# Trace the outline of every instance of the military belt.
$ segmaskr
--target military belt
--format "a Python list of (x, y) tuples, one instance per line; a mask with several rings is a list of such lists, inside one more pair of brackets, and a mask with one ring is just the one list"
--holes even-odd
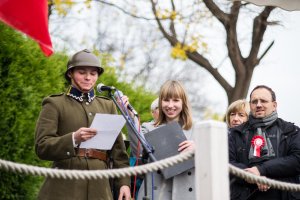
[(104, 161), (108, 160), (107, 159), (107, 157), (106, 153), (103, 152), (99, 150), (95, 149), (89, 149), (81, 148), (77, 148), (76, 151), (76, 155), (79, 157), (91, 158), (98, 159)]

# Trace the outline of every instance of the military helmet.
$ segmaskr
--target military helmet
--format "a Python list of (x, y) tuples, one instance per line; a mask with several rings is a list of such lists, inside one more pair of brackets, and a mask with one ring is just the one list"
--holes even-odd
[(69, 70), (75, 67), (80, 66), (86, 66), (97, 67), (99, 76), (104, 72), (104, 69), (100, 66), (100, 62), (98, 58), (90, 51), (86, 49), (83, 50), (78, 52), (73, 55), (69, 60), (67, 64), (67, 69), (65, 73), (65, 77), (70, 83), (70, 78), (68, 75)]

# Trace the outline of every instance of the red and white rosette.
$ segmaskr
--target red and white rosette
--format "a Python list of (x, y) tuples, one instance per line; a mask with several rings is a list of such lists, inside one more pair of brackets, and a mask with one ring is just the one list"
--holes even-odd
[(251, 141), (252, 146), (254, 147), (254, 151), (253, 155), (257, 157), (258, 157), (262, 156), (260, 154), (260, 152), (262, 148), (265, 144), (265, 142), (264, 138), (260, 135), (257, 135), (253, 137)]

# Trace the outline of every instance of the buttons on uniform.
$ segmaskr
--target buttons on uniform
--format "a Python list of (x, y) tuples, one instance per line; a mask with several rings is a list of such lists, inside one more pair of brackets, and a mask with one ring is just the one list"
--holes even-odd
[(87, 114), (90, 116), (94, 115), (90, 112), (90, 113)]
[(188, 175), (191, 175), (193, 173), (190, 171), (188, 171)]
[(70, 154), (70, 152), (67, 152), (68, 157)]
[(190, 191), (188, 192), (192, 192), (193, 190), (194, 189), (190, 187), (188, 190)]

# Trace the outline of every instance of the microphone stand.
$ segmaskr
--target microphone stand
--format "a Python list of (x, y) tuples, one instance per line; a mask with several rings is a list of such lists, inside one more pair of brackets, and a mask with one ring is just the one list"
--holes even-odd
[[(129, 126), (136, 136), (142, 145), (147, 157), (153, 162), (157, 161), (153, 154), (154, 150), (152, 146), (149, 145), (145, 139), (146, 138), (142, 138), (142, 137), (137, 130), (135, 126), (134, 126), (129, 118), (129, 117), (121, 108), (117, 102), (111, 90), (109, 90), (108, 94), (115, 104), (119, 110)], [(150, 200), (150, 199), (147, 195), (147, 185), (146, 174), (144, 175), (145, 179), (144, 183), (145, 189), (145, 195), (143, 198), (143, 200)]]

